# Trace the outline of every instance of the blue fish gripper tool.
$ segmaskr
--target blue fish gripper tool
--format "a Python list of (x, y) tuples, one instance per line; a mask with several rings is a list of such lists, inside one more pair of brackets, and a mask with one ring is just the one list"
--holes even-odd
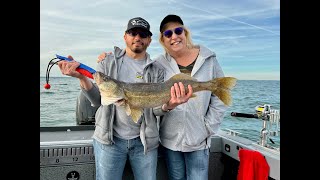
[[(81, 63), (80, 63), (79, 67), (75, 70), (78, 72), (92, 79), (93, 79), (93, 75), (96, 71), (88, 66)], [(56, 56), (57, 58), (61, 60), (73, 61), (73, 60), (63, 56), (57, 55)]]
[[(49, 83), (49, 74), (51, 69), (53, 65), (57, 64), (57, 62), (64, 60), (70, 61), (74, 61), (72, 59), (62, 56), (56, 54), (56, 57), (50, 60), (50, 62), (48, 64), (46, 72), (46, 84), (44, 86), (45, 89), (50, 89), (51, 87)], [(88, 66), (85, 65), (81, 63), (80, 64), (77, 68), (76, 71), (84, 75), (89, 78), (94, 79), (93, 76), (93, 75), (96, 71)], [(53, 61), (57, 59), (59, 60), (55, 61)]]

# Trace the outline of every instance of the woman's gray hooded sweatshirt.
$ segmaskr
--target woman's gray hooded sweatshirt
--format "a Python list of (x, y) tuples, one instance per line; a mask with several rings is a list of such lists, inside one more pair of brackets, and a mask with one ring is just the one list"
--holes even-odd
[[(178, 106), (171, 111), (162, 116), (160, 122), (160, 141), (163, 146), (174, 151), (189, 152), (209, 148), (211, 143), (211, 136), (217, 132), (224, 117), (224, 114), (228, 107), (225, 104), (209, 91), (196, 92), (196, 98), (190, 98), (187, 103), (182, 104)], [(200, 51), (191, 73), (191, 76), (199, 81), (208, 81), (214, 78), (223, 77), (224, 74), (218, 62), (214, 53), (204, 46), (200, 46)], [(166, 70), (165, 77), (165, 81), (176, 74), (181, 73), (177, 64), (173, 57), (172, 57), (167, 53), (156, 58), (155, 60), (163, 65)]]

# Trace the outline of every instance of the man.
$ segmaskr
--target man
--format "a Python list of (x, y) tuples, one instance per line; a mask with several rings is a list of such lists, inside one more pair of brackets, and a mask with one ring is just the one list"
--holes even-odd
[[(176, 97), (172, 97), (170, 101), (161, 107), (144, 109), (144, 114), (135, 124), (130, 116), (126, 115), (124, 107), (112, 105), (105, 106), (101, 105), (101, 98), (98, 87), (94, 84), (85, 76), (74, 70), (79, 66), (78, 62), (60, 61), (58, 64), (62, 73), (79, 79), (82, 93), (86, 96), (93, 106), (99, 106), (95, 116), (96, 125), (93, 137), (93, 143), (95, 156), (96, 170), (96, 180), (121, 180), (126, 161), (128, 159), (132, 168), (135, 179), (144, 180), (156, 180), (157, 158), (159, 141), (159, 135), (157, 126), (156, 115), (162, 115), (168, 111), (168, 107), (173, 108), (187, 100), (192, 94), (192, 89), (187, 96)], [(142, 82), (151, 82), (155, 83), (164, 81), (164, 71), (161, 65), (154, 61), (150, 60), (150, 56), (146, 51), (151, 42), (150, 24), (140, 16), (129, 20), (124, 36), (126, 45), (125, 50), (115, 46), (113, 52), (106, 55), (104, 59), (98, 63), (96, 70), (101, 72), (113, 78), (127, 83)], [(179, 91), (184, 92), (184, 86), (176, 84), (171, 89), (171, 94)], [(73, 59), (70, 55), (69, 58)]]

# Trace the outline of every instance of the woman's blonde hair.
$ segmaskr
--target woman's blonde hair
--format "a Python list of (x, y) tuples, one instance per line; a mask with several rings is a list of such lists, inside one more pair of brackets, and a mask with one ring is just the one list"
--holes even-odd
[[(191, 34), (191, 33), (189, 29), (183, 25), (180, 26), (184, 29), (184, 32), (186, 36), (187, 45), (186, 45), (188, 49), (191, 49), (196, 46), (192, 43)], [(159, 35), (159, 41), (162, 46), (167, 53), (170, 51), (165, 47), (163, 37), (164, 39), (163, 30), (164, 29), (166, 29), (167, 25), (168, 24), (165, 24), (162, 29), (162, 30)]]

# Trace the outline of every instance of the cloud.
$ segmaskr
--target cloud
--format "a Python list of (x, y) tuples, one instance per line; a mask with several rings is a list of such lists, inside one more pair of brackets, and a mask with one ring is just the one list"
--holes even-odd
[[(164, 52), (162, 46), (158, 43), (159, 25), (162, 19), (168, 14), (176, 14), (180, 16), (191, 31), (192, 38), (195, 43), (205, 45), (216, 53), (219, 59), (224, 66), (222, 68), (227, 70), (232, 73), (237, 73), (237, 65), (229, 62), (236, 61), (240, 61), (245, 69), (260, 78), (265, 79), (279, 77), (276, 75), (272, 75), (272, 69), (277, 75), (280, 64), (280, 4), (278, 0), (244, 0), (240, 1), (228, 0), (221, 1), (213, 0), (201, 0), (197, 1), (191, 0), (180, 1), (172, 0), (149, 0), (135, 1), (125, 0), (121, 1), (105, 0), (96, 1), (78, 0), (70, 0), (66, 1), (58, 0), (41, 0), (40, 7), (40, 76), (44, 76), (48, 61), (57, 54), (62, 55), (72, 55), (80, 60), (88, 66), (95, 67), (97, 56), (104, 51), (111, 51), (114, 46), (125, 47), (123, 37), (126, 26), (129, 19), (140, 16), (146, 19), (151, 25), (151, 30), (153, 33), (152, 42), (148, 50), (149, 54), (153, 58)], [(52, 76), (63, 76), (59, 71), (52, 69)], [(271, 73), (264, 73), (254, 70), (269, 68)], [(273, 66), (266, 67), (264, 61), (266, 61)], [(251, 67), (253, 61), (256, 68), (246, 68), (246, 66)], [(251, 76), (242, 73), (244, 78), (250, 78)]]

